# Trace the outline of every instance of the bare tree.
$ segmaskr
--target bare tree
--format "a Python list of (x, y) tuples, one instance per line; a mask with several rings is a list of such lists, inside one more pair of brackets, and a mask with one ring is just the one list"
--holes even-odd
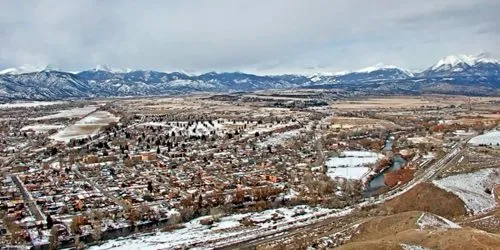
[(79, 236), (75, 236), (74, 244), (74, 248), (77, 250), (81, 250), (85, 248), (85, 244), (84, 243), (80, 241), (80, 237)]
[(51, 229), (50, 233), (49, 242), (49, 249), (51, 250), (55, 250), (59, 248), (59, 243), (60, 245), (59, 238), (59, 234), (58, 229), (56, 225), (54, 225)]
[(11, 236), (10, 243), (14, 245), (22, 243), (24, 241), (23, 234), (23, 230), (19, 225), (14, 222), (14, 218), (6, 214), (3, 218), (3, 223), (8, 230), (11, 234)]
[(92, 233), (92, 237), (95, 241), (99, 241), (100, 240), (102, 236), (102, 232), (101, 221), (98, 219), (94, 219), (91, 224), (93, 229)]

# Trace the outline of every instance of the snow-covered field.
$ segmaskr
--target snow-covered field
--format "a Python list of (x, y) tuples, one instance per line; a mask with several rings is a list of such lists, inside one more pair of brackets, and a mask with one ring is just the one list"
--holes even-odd
[[(291, 208), (287, 208), (271, 209), (256, 213), (237, 214), (220, 218), (219, 222), (214, 223), (212, 226), (199, 224), (201, 220), (207, 216), (198, 218), (184, 224), (185, 227), (171, 232), (158, 232), (153, 235), (130, 237), (115, 240), (111, 240), (101, 245), (89, 248), (94, 250), (115, 249), (164, 249), (188, 247), (195, 245), (199, 248), (206, 249), (214, 248), (214, 245), (210, 245), (209, 241), (230, 242), (241, 240), (245, 237), (249, 237), (256, 236), (257, 233), (266, 233), (281, 227), (286, 227), (295, 223), (301, 223), (316, 216), (329, 214), (333, 216), (342, 216), (348, 214), (349, 210), (334, 214), (334, 210), (322, 208), (314, 208), (307, 206), (298, 206)], [(254, 223), (254, 227), (245, 227), (239, 221), (246, 218)]]
[(66, 110), (62, 110), (55, 114), (38, 117), (32, 119), (36, 120), (46, 120), (50, 119), (67, 118), (80, 118), (85, 116), (94, 111), (98, 108), (98, 106), (90, 105), (91, 106), (87, 106), (80, 108), (74, 108)]
[(327, 174), (330, 178), (340, 177), (348, 179), (361, 179), (364, 175), (370, 171), (370, 168), (364, 166), (376, 163), (381, 155), (373, 152), (365, 151), (345, 151), (338, 157), (333, 157), (328, 159), (324, 164), (328, 167)]
[(167, 130), (167, 133), (182, 133), (188, 136), (197, 136), (208, 135), (212, 132), (214, 132), (218, 135), (224, 135), (225, 131), (226, 131), (224, 123), (218, 123), (217, 121), (213, 121), (212, 124), (206, 121), (192, 124), (187, 126), (188, 122), (184, 121), (178, 121), (180, 122), (174, 121), (176, 122), (150, 122), (140, 123), (135, 126), (146, 126), (159, 127), (163, 127)]
[(327, 160), (325, 164), (329, 167), (357, 167), (365, 165), (370, 164), (376, 163), (379, 158), (379, 154), (373, 152), (361, 151), (345, 151), (338, 157), (332, 157)]
[(111, 123), (112, 122), (118, 122), (119, 118), (110, 113), (106, 111), (97, 111), (87, 116), (80, 120), (75, 123), (77, 125), (98, 125), (105, 126)]
[(339, 177), (347, 179), (362, 179), (363, 176), (371, 170), (370, 168), (366, 167), (337, 167), (335, 168), (328, 168), (327, 175), (328, 176), (333, 179), (337, 177)]
[(34, 124), (32, 125), (28, 125), (21, 128), (21, 131), (26, 131), (31, 130), (37, 133), (46, 133), (51, 130), (53, 129), (58, 130), (65, 127), (65, 125), (55, 124)]
[(296, 122), (288, 122), (290, 123), (286, 123), (276, 124), (272, 126), (268, 126), (267, 124), (260, 124), (258, 125), (254, 128), (245, 132), (243, 136), (244, 137), (250, 137), (254, 136), (257, 132), (261, 134), (271, 132), (280, 129), (282, 129), (289, 126), (293, 126), (299, 124)]
[(287, 140), (297, 136), (301, 133), (300, 132), (299, 130), (293, 130), (282, 133), (279, 133), (270, 137), (263, 141), (257, 144), (257, 146), (262, 147), (266, 147), (267, 145), (271, 145), (273, 146), (278, 145), (282, 143)]
[(101, 128), (113, 122), (118, 122), (120, 118), (115, 116), (107, 111), (97, 111), (83, 118), (72, 125), (67, 127), (66, 128), (51, 136), (50, 138), (59, 141), (68, 142), (72, 139), (80, 139), (85, 138), (89, 136), (93, 136), (97, 134)]
[(437, 186), (456, 195), (465, 203), (466, 209), (474, 214), (485, 212), (494, 208), (496, 204), (494, 194), (489, 194), (485, 191), (487, 188), (492, 189), (493, 184), (500, 183), (500, 177), (499, 170), (494, 168), (489, 168), (487, 169), (483, 169), (476, 172), (451, 176), (438, 180), (434, 180), (433, 183)]
[(0, 109), (19, 108), (26, 108), (31, 107), (44, 106), (60, 104), (65, 103), (62, 101), (44, 102), (38, 101), (35, 101), (31, 102), (20, 102), (8, 103), (0, 104)]
[(470, 144), (477, 145), (485, 145), (498, 146), (500, 143), (500, 131), (491, 131), (475, 137), (473, 137), (469, 142)]

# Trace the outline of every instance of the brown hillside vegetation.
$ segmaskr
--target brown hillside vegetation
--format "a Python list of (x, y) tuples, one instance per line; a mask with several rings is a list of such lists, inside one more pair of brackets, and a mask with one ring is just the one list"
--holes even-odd
[(385, 241), (379, 240), (381, 241), (374, 241), (358, 242), (350, 243), (346, 245), (344, 245), (336, 249), (353, 250), (363, 249), (378, 250), (400, 250), (402, 249), (401, 244), (393, 241)]
[(381, 207), (382, 210), (390, 214), (411, 211), (423, 211), (432, 213), (449, 219), (468, 214), (467, 213), (464, 203), (458, 197), (451, 193), (437, 187), (430, 183), (422, 183), (417, 185), (407, 192), (395, 198), (384, 203)]
[(356, 234), (352, 236), (352, 240), (347, 244), (340, 247), (340, 249), (402, 249), (401, 244), (405, 244), (423, 247), (433, 249), (500, 249), (500, 235), (488, 233), (483, 231), (471, 228), (449, 229), (434, 229), (430, 230), (426, 229), (420, 229), (416, 223), (422, 212), (413, 211), (387, 216), (374, 218), (360, 225)]
[(410, 229), (417, 229), (418, 227), (416, 223), (422, 212), (416, 211), (409, 211), (411, 212), (406, 212), (388, 216), (376, 217), (362, 224), (358, 227), (357, 234), (352, 237), (353, 241), (363, 241), (376, 240), (391, 234), (398, 232), (404, 231)]
[(500, 234), (500, 207), (490, 213), (482, 215), (480, 217), (469, 220), (462, 223), (462, 226), (466, 226), (471, 227), (492, 233), (495, 233)]

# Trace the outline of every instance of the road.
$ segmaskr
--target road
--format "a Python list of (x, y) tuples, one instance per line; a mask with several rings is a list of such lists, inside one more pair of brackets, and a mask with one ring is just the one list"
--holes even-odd
[(117, 204), (119, 205), (124, 209), (126, 209), (130, 206), (126, 204), (120, 199), (118, 199), (112, 195), (104, 189), (102, 187), (80, 172), (78, 168), (73, 168), (72, 170), (75, 174), (77, 176), (82, 179), (86, 181), (95, 188), (100, 191), (103, 195), (112, 200)]
[(26, 188), (24, 184), (19, 178), (18, 176), (14, 174), (15, 175), (11, 175), (12, 180), (14, 184), (18, 187), (22, 194), (23, 198), (23, 199), (27, 205), (30, 212), (33, 216), (35, 216), (37, 220), (43, 220), (47, 219), (45, 217), (36, 204), (35, 201), (31, 195), (31, 194)]

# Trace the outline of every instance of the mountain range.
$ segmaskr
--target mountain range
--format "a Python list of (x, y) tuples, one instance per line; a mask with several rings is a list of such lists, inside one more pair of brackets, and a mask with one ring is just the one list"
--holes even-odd
[(258, 75), (239, 72), (211, 72), (199, 75), (191, 75), (179, 72), (163, 72), (147, 70), (121, 70), (113, 69), (107, 66), (99, 66), (93, 69), (79, 72), (66, 72), (51, 68), (42, 69), (26, 66), (0, 71), (0, 100), (46, 100), (74, 98), (162, 95), (171, 95), (195, 92), (225, 92), (293, 88), (338, 89), (366, 92), (374, 94), (392, 94), (446, 93), (480, 95), (500, 95), (500, 60), (494, 58), (485, 54), (481, 54), (476, 56), (452, 55), (442, 59), (432, 66), (421, 72), (413, 72), (396, 66), (380, 64), (357, 71), (308, 75), (289, 74), (277, 75)]

